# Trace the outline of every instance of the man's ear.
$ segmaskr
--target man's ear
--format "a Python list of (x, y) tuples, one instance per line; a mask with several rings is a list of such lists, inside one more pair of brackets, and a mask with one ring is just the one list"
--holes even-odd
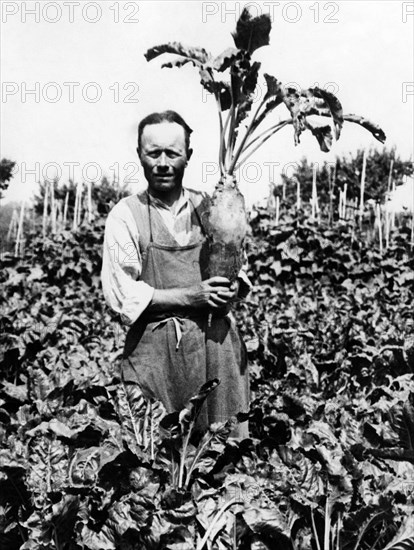
[(193, 151), (193, 149), (189, 148), (187, 152), (187, 162), (189, 161), (192, 155)]

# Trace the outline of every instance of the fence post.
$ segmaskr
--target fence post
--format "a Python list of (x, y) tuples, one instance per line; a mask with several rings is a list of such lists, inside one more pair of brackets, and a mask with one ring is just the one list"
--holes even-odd
[(21, 251), (21, 246), (23, 231), (24, 214), (25, 206), (25, 201), (22, 201), (20, 215), (18, 230), (16, 239), (15, 248), (15, 256), (19, 256), (19, 254)]
[(361, 177), (360, 194), (360, 207), (359, 209), (360, 227), (362, 227), (362, 221), (364, 209), (364, 197), (365, 187), (366, 169), (367, 151), (368, 150), (364, 149), (363, 156), (363, 161)]

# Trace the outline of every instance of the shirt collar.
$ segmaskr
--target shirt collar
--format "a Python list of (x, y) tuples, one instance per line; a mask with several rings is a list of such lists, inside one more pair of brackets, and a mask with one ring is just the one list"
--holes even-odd
[(171, 212), (176, 215), (187, 205), (189, 198), (189, 193), (186, 188), (182, 188), (182, 191), (180, 196), (176, 202), (173, 205), (169, 206), (159, 199), (151, 195), (151, 202), (158, 207), (165, 209)]

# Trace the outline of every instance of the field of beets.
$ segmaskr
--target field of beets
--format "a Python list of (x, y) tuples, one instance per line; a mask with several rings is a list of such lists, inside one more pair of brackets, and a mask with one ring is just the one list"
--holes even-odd
[(394, 231), (388, 248), (382, 253), (346, 222), (329, 226), (310, 221), (303, 212), (286, 211), (277, 226), (269, 210), (257, 209), (251, 214), (251, 232), (248, 239), (249, 275), (254, 287), (246, 300), (235, 305), (235, 314), (249, 352), (252, 396), (249, 418), (251, 438), (240, 442), (227, 439), (234, 424), (246, 417), (230, 419), (227, 423), (213, 424), (205, 434), (196, 438), (193, 428), (197, 412), (219, 381), (208, 382), (183, 410), (159, 419), (160, 409), (148, 406), (138, 391), (127, 394), (119, 379), (118, 368), (126, 331), (105, 305), (100, 285), (101, 252), (104, 220), (44, 239), (40, 234), (28, 235), (21, 258), (6, 253), (2, 259), (0, 414), (0, 546), (6, 550), (260, 550), (408, 550), (414, 548), (414, 261), (409, 230), (401, 226)]

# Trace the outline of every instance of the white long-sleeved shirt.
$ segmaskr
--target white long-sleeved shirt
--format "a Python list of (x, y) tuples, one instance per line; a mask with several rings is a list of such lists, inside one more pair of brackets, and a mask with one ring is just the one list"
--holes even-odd
[[(154, 288), (140, 279), (142, 271), (142, 260), (140, 252), (138, 229), (132, 213), (125, 199), (121, 199), (111, 210), (106, 220), (103, 251), (103, 259), (101, 277), (104, 296), (107, 303), (115, 312), (120, 314), (122, 321), (128, 325), (133, 324), (145, 310), (152, 300)], [(180, 199), (171, 207), (152, 197), (151, 204), (157, 209), (170, 233), (181, 247), (187, 245), (191, 237), (191, 206), (189, 200), (189, 192), (184, 188)], [(252, 285), (242, 269), (239, 275), (244, 284), (245, 291), (240, 294), (246, 294)]]

